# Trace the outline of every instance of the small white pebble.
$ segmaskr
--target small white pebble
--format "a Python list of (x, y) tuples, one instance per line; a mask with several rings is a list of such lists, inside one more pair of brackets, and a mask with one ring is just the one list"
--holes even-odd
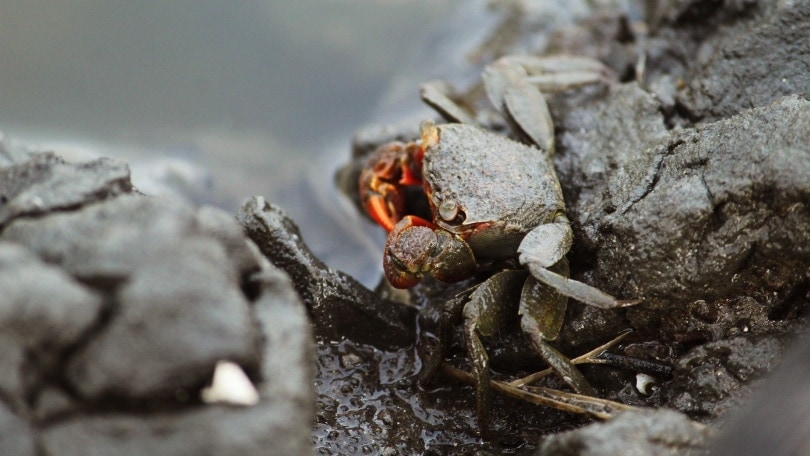
[(649, 375), (642, 373), (636, 374), (636, 387), (639, 392), (643, 395), (648, 395), (652, 392), (650, 388), (656, 386), (657, 382), (655, 378)]
[(216, 365), (211, 386), (202, 390), (201, 395), (202, 400), (206, 403), (223, 403), (248, 406), (257, 404), (259, 401), (259, 395), (257, 390), (240, 366), (230, 361), (219, 361)]

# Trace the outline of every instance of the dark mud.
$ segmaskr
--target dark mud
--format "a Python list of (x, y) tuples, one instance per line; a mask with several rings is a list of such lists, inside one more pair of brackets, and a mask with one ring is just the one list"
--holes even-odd
[[(585, 54), (609, 64), (616, 76), (609, 84), (572, 90), (548, 98), (558, 137), (555, 161), (576, 237), (570, 258), (573, 277), (625, 298), (643, 298), (642, 305), (608, 312), (571, 302), (557, 346), (567, 355), (578, 356), (629, 329), (633, 332), (609, 352), (615, 365), (581, 366), (601, 397), (644, 408), (605, 422), (495, 395), (492, 406), (492, 434), (485, 440), (476, 434), (474, 388), (442, 375), (424, 388), (417, 381), (425, 351), (431, 347), (442, 303), (477, 279), (450, 286), (427, 280), (407, 295), (382, 287), (374, 293), (314, 257), (285, 211), (257, 196), (237, 216), (168, 199), (146, 197), (133, 189), (125, 163), (103, 159), (75, 166), (53, 155), (0, 148), (0, 454), (406, 454), (703, 454), (711, 443), (718, 454), (762, 454), (753, 450), (778, 447), (787, 455), (808, 448), (800, 423), (807, 423), (806, 323), (810, 272), (810, 45), (807, 41), (810, 2), (701, 2), (689, 0), (649, 6), (623, 1), (609, 7), (530, 8), (522, 2), (505, 2), (491, 11), (503, 18), (485, 42), (467, 45), (471, 73), (498, 56), (520, 52)], [(514, 323), (486, 341), (496, 380), (510, 380), (545, 367)], [(199, 398), (220, 359), (238, 363), (260, 391), (256, 406), (209, 404)], [(360, 132), (339, 182), (351, 188), (366, 155), (382, 142), (414, 139), (417, 124), (406, 127), (379, 126)], [(504, 121), (489, 111), (478, 85), (457, 84), (457, 93), (488, 127), (504, 133)], [(468, 370), (460, 335), (456, 333), (446, 362)], [(651, 384), (643, 391), (635, 386), (641, 372)], [(783, 360), (783, 353), (798, 341), (798, 353)], [(561, 380), (549, 377), (544, 385), (565, 389)]]

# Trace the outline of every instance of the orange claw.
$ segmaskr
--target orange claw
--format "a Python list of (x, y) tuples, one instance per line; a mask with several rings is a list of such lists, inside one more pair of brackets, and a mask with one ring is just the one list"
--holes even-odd
[(365, 209), (371, 218), (389, 232), (392, 231), (397, 222), (398, 211), (396, 209), (392, 209), (391, 204), (381, 195), (375, 194), (373, 195), (369, 195), (364, 202)]
[(415, 143), (392, 142), (382, 146), (376, 150), (361, 173), (359, 181), (359, 194), (364, 208), (370, 217), (389, 232), (393, 230), (395, 225), (404, 215), (405, 198), (404, 194), (406, 186), (422, 184), (421, 169), (423, 150)]

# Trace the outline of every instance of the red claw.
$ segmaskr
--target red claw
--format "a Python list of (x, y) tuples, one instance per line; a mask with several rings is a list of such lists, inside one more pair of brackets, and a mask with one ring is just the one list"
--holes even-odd
[(476, 262), (470, 247), (458, 236), (441, 229), (425, 219), (412, 215), (405, 215), (405, 199), (408, 186), (423, 185), (421, 168), (424, 154), (424, 148), (438, 142), (438, 131), (432, 123), (425, 123), (420, 130), (422, 146), (416, 143), (393, 142), (382, 146), (376, 150), (361, 173), (359, 181), (359, 194), (364, 208), (370, 217), (389, 232), (386, 242), (383, 264), (386, 277), (393, 286), (399, 288), (409, 288), (418, 284), (425, 272), (444, 282), (454, 282), (468, 277), (475, 272)]
[(422, 185), (421, 170), (423, 152), (417, 143), (409, 143), (393, 142), (382, 146), (374, 152), (367, 165), (361, 173), (359, 181), (359, 193), (364, 208), (369, 216), (389, 232), (393, 230), (395, 225), (404, 215), (404, 195), (406, 187), (412, 185)]

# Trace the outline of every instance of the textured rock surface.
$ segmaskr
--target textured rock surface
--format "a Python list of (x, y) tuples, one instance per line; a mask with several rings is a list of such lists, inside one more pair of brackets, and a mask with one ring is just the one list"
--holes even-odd
[(295, 224), (281, 209), (268, 203), (262, 197), (255, 197), (244, 205), (239, 217), (247, 233), (271, 261), (288, 273), (307, 306), (314, 322), (317, 336), (323, 341), (337, 341), (347, 338), (363, 343), (373, 344), (379, 347), (400, 347), (413, 343), (415, 310), (379, 298), (347, 275), (328, 268), (310, 252), (309, 248), (305, 245)]
[[(645, 303), (620, 311), (605, 311), (571, 302), (558, 345), (568, 355), (580, 354), (629, 328), (634, 331), (616, 351), (635, 358), (673, 364), (673, 376), (658, 375), (653, 393), (644, 397), (632, 386), (634, 369), (622, 372), (593, 366), (581, 368), (605, 396), (630, 403), (672, 407), (711, 424), (734, 412), (767, 373), (775, 367), (790, 339), (805, 326), (810, 278), (810, 138), (810, 78), (810, 43), (806, 39), (810, 6), (809, 2), (707, 2), (689, 0), (674, 2), (616, 2), (604, 8), (573, 2), (552, 11), (539, 4), (516, 2), (500, 5), (505, 19), (485, 44), (461, 52), (488, 60), (513, 53), (590, 55), (609, 65), (617, 77), (611, 83), (572, 90), (546, 97), (555, 123), (556, 144), (555, 162), (575, 235), (573, 250), (569, 255), (573, 277), (624, 298), (642, 297)], [(358, 134), (351, 160), (338, 176), (356, 202), (351, 175), (361, 168), (374, 139), (417, 139), (408, 129), (377, 128)], [(509, 135), (501, 115), (490, 108), (479, 84), (463, 88), (447, 92), (486, 127)], [(434, 330), (437, 312), (455, 289), (424, 281), (411, 298), (413, 302), (428, 303), (420, 313), (420, 329)], [(526, 343), (517, 338), (509, 342), (487, 340), (493, 370), (508, 377), (525, 361), (507, 347)], [(508, 419), (499, 442), (512, 438), (525, 444), (518, 452), (528, 452), (532, 444), (523, 430), (531, 427), (525, 414), (513, 413)], [(699, 442), (662, 440), (638, 454), (690, 454)], [(600, 454), (593, 447), (571, 444), (564, 454)], [(620, 445), (628, 438), (604, 433), (602, 446)], [(448, 406), (448, 427), (457, 426), (459, 411)], [(651, 433), (653, 427), (639, 426), (636, 432), (641, 443)], [(450, 363), (465, 366), (464, 361), (451, 357)], [(486, 450), (500, 449), (489, 441)], [(436, 402), (447, 400), (435, 392)]]
[[(442, 379), (426, 388), (416, 386), (421, 360), (413, 346), (417, 310), (380, 298), (312, 256), (294, 223), (279, 209), (256, 197), (243, 207), (239, 223), (221, 211), (135, 195), (123, 163), (105, 159), (73, 166), (55, 156), (8, 149), (0, 141), (0, 297), (0, 422), (0, 454), (311, 454), (313, 439), (322, 453), (534, 454), (542, 444), (541, 454), (691, 454), (705, 444), (705, 429), (672, 410), (636, 412), (602, 423), (496, 396), (492, 412), (494, 438), (482, 441), (475, 433), (473, 389)], [(609, 84), (568, 91), (549, 98), (557, 135), (556, 163), (576, 237), (570, 258), (574, 277), (625, 297), (644, 297), (645, 304), (622, 311), (603, 311), (571, 303), (558, 345), (566, 354), (577, 355), (631, 327), (634, 331), (615, 352), (632, 358), (673, 365), (672, 375), (660, 374), (646, 397), (633, 386), (636, 370), (583, 365), (583, 372), (604, 397), (632, 404), (675, 408), (713, 427), (732, 414), (777, 363), (790, 340), (806, 323), (810, 261), (810, 153), (809, 50), (807, 1), (683, 1), (658, 4), (571, 2), (548, 11), (542, 3), (503, 2), (497, 10), (505, 18), (483, 46), (453, 50), (483, 61), (508, 53), (569, 53), (593, 56), (608, 64), (618, 77)], [(260, 390), (261, 402), (249, 408), (204, 404), (198, 397), (221, 357), (238, 362)], [(486, 342), (496, 376), (510, 379), (540, 367), (517, 330), (508, 328)], [(353, 187), (365, 154), (383, 140), (413, 138), (417, 124), (406, 129), (378, 127), (356, 137), (353, 159), (339, 179), (344, 187)], [(411, 304), (422, 306), (418, 329), (430, 330), (444, 301), (462, 288), (425, 281), (411, 297)], [(802, 426), (776, 426), (782, 418), (800, 424), (806, 402), (796, 399), (768, 411), (782, 441), (792, 442)], [(478, 87), (470, 87), (466, 101), (483, 125), (504, 133), (504, 120), (488, 108)], [(803, 398), (806, 380), (764, 389), (764, 399)], [(450, 363), (466, 367), (461, 342), (448, 349)], [(802, 378), (803, 352), (784, 367)], [(762, 428), (754, 412), (736, 429)], [(316, 364), (308, 318), (312, 317), (319, 342)], [(541, 441), (543, 434), (582, 427)]]
[(36, 394), (41, 385), (63, 368), (63, 358), (67, 352), (84, 340), (99, 321), (102, 305), (101, 295), (84, 286), (57, 267), (44, 263), (31, 252), (16, 244), (0, 242), (0, 288), (2, 295), (0, 302), (0, 387), (3, 396), (16, 409), (27, 409), (26, 398)]
[[(647, 297), (654, 302), (681, 303), (700, 298), (714, 298), (732, 293), (773, 287), (768, 277), (780, 276), (777, 286), (790, 287), (802, 282), (810, 257), (810, 189), (806, 184), (810, 169), (810, 101), (798, 96), (785, 97), (770, 105), (691, 130), (665, 135), (660, 115), (644, 116), (644, 110), (656, 112), (650, 96), (631, 86), (618, 89), (597, 106), (598, 116), (583, 106), (566, 117), (566, 131), (561, 140), (567, 153), (561, 160), (561, 177), (570, 189), (574, 182), (586, 182), (568, 197), (569, 213), (581, 230), (580, 249), (587, 250), (596, 266), (595, 281), (610, 285), (618, 294)], [(646, 120), (629, 125), (629, 111), (640, 113)]]
[(624, 412), (608, 422), (595, 424), (576, 430), (556, 434), (547, 438), (540, 447), (537, 456), (567, 455), (596, 456), (625, 455), (653, 456), (679, 454), (703, 454), (702, 450), (708, 440), (708, 428), (691, 421), (686, 415), (670, 410), (662, 409), (636, 412)]
[[(4, 454), (307, 454), (311, 452), (310, 429), (313, 416), (312, 364), (314, 355), (310, 325), (304, 307), (285, 274), (263, 258), (233, 217), (215, 208), (195, 208), (179, 201), (132, 194), (126, 165), (105, 159), (73, 166), (48, 153), (0, 170), (4, 230), (0, 234), (0, 395), (0, 451)], [(210, 382), (217, 361), (228, 360), (239, 364), (258, 387), (261, 399), (256, 406), (240, 407), (202, 403), (199, 391)]]
[(74, 208), (88, 202), (107, 198), (132, 190), (128, 167), (121, 161), (105, 158), (79, 165), (69, 165), (52, 153), (45, 153), (34, 156), (30, 161), (0, 169), (0, 228), (15, 217), (23, 215), (31, 216), (55, 210)]

